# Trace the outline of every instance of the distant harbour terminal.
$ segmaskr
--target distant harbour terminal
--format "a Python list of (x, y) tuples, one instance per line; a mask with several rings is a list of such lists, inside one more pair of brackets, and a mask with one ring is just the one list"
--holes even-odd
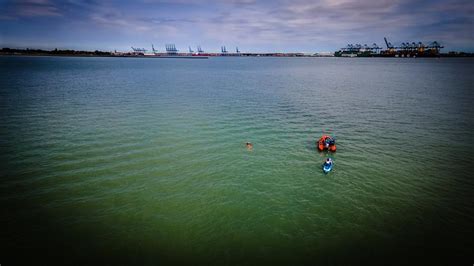
[(386, 48), (381, 47), (375, 43), (371, 45), (363, 44), (349, 44), (335, 52), (318, 52), (314, 53), (302, 52), (241, 52), (238, 47), (231, 51), (225, 46), (221, 46), (220, 52), (205, 52), (199, 44), (195, 50), (189, 45), (187, 51), (181, 52), (177, 49), (175, 44), (165, 44), (165, 51), (158, 51), (151, 43), (151, 50), (131, 46), (131, 50), (127, 51), (101, 51), (97, 50), (93, 51), (60, 50), (56, 49), (52, 50), (33, 49), (25, 48), (27, 49), (4, 48), (0, 50), (0, 55), (21, 55), (44, 56), (91, 56), (114, 57), (133, 57), (156, 58), (208, 59), (210, 57), (220, 57), (224, 56), (241, 57), (346, 57), (350, 58), (357, 57), (392, 57), (396, 58), (401, 57), (411, 58), (420, 57), (473, 57), (474, 53), (452, 51), (445, 53), (440, 52), (444, 47), (438, 41), (433, 41), (428, 43), (418, 42), (403, 42), (400, 44), (392, 44), (385, 36), (384, 40)]
[(397, 46), (388, 41), (386, 37), (384, 39), (386, 47), (385, 51), (374, 42), (370, 47), (366, 44), (363, 45), (359, 44), (348, 44), (346, 47), (342, 48), (334, 54), (337, 57), (440, 57), (440, 50), (445, 46), (441, 46), (436, 40), (428, 44), (425, 44), (421, 42), (404, 42)]

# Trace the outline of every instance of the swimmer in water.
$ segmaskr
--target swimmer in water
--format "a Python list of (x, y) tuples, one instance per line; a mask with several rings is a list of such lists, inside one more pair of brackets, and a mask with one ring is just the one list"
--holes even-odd
[(248, 150), (252, 150), (253, 148), (253, 144), (249, 142), (246, 142), (246, 147)]

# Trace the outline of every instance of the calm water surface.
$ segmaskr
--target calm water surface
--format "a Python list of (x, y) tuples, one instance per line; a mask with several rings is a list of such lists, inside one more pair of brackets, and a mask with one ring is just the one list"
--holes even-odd
[[(472, 263), (474, 211), (472, 174), (474, 113), (473, 108), (474, 60), (466, 59), (218, 58), (203, 60), (121, 58), (0, 57), (0, 146), (2, 221), (1, 237), (7, 253), (36, 254), (40, 257), (85, 263), (119, 261), (126, 264), (154, 264), (158, 261), (216, 263), (352, 263), (363, 260), (389, 263), (395, 259), (448, 260), (460, 258)], [(336, 136), (338, 151), (333, 154), (316, 152), (314, 142), (323, 132)], [(320, 164), (329, 155), (335, 162), (335, 169), (325, 176)], [(244, 147), (246, 140), (255, 144), (251, 152)]]

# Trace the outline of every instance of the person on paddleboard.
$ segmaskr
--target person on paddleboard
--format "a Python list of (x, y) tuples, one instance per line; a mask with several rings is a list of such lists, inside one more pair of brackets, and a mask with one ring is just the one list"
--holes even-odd
[(330, 165), (332, 163), (332, 159), (331, 158), (327, 158), (324, 164), (325, 165)]

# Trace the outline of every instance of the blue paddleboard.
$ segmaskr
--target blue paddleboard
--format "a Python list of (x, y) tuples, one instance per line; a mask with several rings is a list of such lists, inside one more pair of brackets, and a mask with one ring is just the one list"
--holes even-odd
[(323, 164), (323, 170), (325, 174), (326, 172), (326, 174), (332, 170), (334, 163), (332, 162), (328, 164)]

